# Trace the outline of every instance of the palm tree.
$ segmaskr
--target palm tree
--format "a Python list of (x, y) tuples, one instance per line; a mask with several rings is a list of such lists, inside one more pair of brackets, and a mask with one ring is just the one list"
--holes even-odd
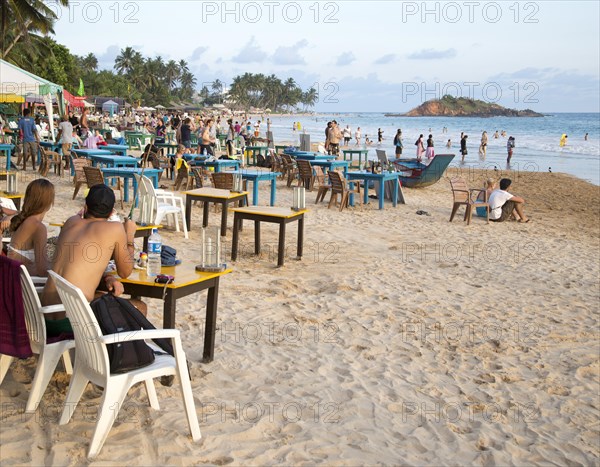
[(142, 55), (131, 47), (127, 47), (121, 50), (119, 55), (116, 58), (114, 67), (119, 73), (124, 74), (129, 74), (133, 67), (135, 62), (138, 61), (138, 55), (140, 59)]
[(89, 53), (88, 55), (82, 58), (81, 63), (86, 70), (96, 70), (98, 66), (98, 61), (96, 57), (93, 53)]
[(180, 73), (180, 68), (178, 64), (174, 60), (170, 60), (165, 66), (164, 75), (166, 84), (170, 92), (175, 86), (175, 82), (179, 79)]
[(195, 91), (195, 87), (197, 83), (196, 79), (192, 73), (188, 72), (184, 72), (181, 77), (180, 81), (181, 85), (181, 99), (191, 99), (193, 96)]
[[(34, 33), (49, 34), (54, 32), (53, 27), (56, 20), (58, 19), (56, 13), (41, 0), (0, 0), (0, 58), (6, 58), (17, 43), (22, 39), (29, 40), (29, 34)], [(57, 4), (63, 6), (68, 6), (68, 0), (58, 0)]]

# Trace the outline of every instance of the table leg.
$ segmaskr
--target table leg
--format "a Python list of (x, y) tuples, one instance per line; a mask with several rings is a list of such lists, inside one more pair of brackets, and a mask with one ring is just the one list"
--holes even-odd
[(369, 189), (369, 179), (367, 178), (365, 179), (364, 198), (364, 203), (365, 205), (369, 203), (369, 199), (368, 195)]
[(164, 299), (163, 310), (163, 329), (175, 329), (176, 299), (172, 289), (167, 289), (166, 295)]
[(185, 211), (186, 225), (188, 230), (191, 230), (191, 213), (192, 201), (192, 197), (188, 195), (186, 195), (186, 206)]
[(398, 202), (398, 189), (399, 181), (397, 176), (394, 181), (394, 185), (393, 202), (393, 206), (396, 207)]
[(271, 194), (270, 205), (273, 206), (275, 205), (276, 197), (276, 182), (274, 177), (271, 181)]
[(253, 205), (257, 205), (258, 199), (258, 179), (254, 179), (253, 182)]
[(379, 191), (378, 195), (379, 199), (379, 208), (380, 210), (384, 209), (385, 189), (385, 182), (383, 176), (379, 184)]
[[(354, 207), (354, 193), (350, 192), (349, 197), (349, 205), (352, 207)], [(354, 183), (355, 182), (351, 181), (349, 183), (349, 188), (350, 190), (354, 190)]]
[[(127, 202), (129, 201), (129, 179), (128, 177), (124, 177), (124, 201)], [(135, 196), (137, 185), (137, 184), (134, 178), (134, 196)]]
[(285, 252), (285, 232), (286, 226), (285, 221), (283, 218), (280, 222), (279, 229), (278, 255), (278, 267), (284, 266)]
[(214, 351), (216, 331), (216, 320), (218, 300), (219, 282), (219, 276), (215, 280), (215, 285), (208, 289), (206, 315), (205, 332), (204, 341), (203, 362), (206, 363), (213, 361), (214, 357)]
[(239, 232), (240, 227), (242, 222), (238, 213), (236, 212), (234, 215), (232, 246), (232, 258), (231, 256), (232, 261), (236, 261), (238, 252)]
[(221, 204), (222, 204), (221, 226), (221, 236), (226, 236), (227, 228), (227, 221), (228, 205), (228, 201), (224, 199)]
[(260, 240), (261, 242), (260, 235), (260, 221), (254, 221), (255, 225), (255, 255), (259, 255), (261, 251), (261, 247)]
[(210, 206), (210, 202), (208, 201), (203, 201), (203, 224), (202, 222), (203, 227), (207, 227), (208, 225), (209, 212)]
[(304, 226), (304, 215), (302, 215), (298, 220), (298, 230), (297, 249), (297, 253), (298, 259), (301, 259), (303, 255), (303, 248)]

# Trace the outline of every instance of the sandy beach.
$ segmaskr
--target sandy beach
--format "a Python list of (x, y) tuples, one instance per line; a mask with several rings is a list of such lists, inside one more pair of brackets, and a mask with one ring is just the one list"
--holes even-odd
[[(214, 362), (202, 364), (205, 293), (178, 300), (176, 321), (191, 369), (193, 390), (203, 438), (199, 444), (191, 442), (177, 380), (171, 388), (156, 384), (161, 411), (151, 410), (142, 386), (132, 388), (99, 456), (92, 463), (86, 459), (101, 391), (90, 384), (69, 425), (57, 425), (70, 379), (59, 366), (35, 415), (23, 413), (35, 369), (36, 356), (13, 364), (0, 388), (0, 456), (2, 465), (315, 465), (517, 465), (532, 464), (599, 465), (599, 393), (600, 386), (598, 294), (600, 220), (598, 187), (559, 173), (502, 172), (513, 180), (512, 192), (525, 198), (531, 223), (489, 223), (475, 217), (468, 228), (462, 220), (462, 208), (454, 222), (448, 223), (453, 199), (447, 178), (428, 188), (403, 191), (408, 204), (376, 210), (376, 201), (341, 211), (314, 204), (316, 191), (307, 194), (304, 258), (295, 262), (296, 228), (288, 228), (288, 254), (284, 268), (276, 268), (277, 228), (267, 225), (262, 228), (263, 256), (253, 257), (253, 229), (249, 222), (241, 235), (241, 256), (221, 282)], [(189, 241), (171, 230), (161, 231), (163, 243), (175, 247), (183, 261), (199, 262), (201, 207), (195, 206)], [(70, 177), (49, 176), (57, 188), (57, 200), (45, 220), (59, 223), (80, 209), (84, 195), (73, 201)], [(465, 169), (461, 174), (473, 188), (495, 174)], [(277, 206), (291, 206), (292, 191), (278, 180)], [(150, 320), (162, 325), (162, 302), (148, 299)], [(225, 251), (230, 252), (232, 217), (230, 213)], [(260, 205), (268, 201), (268, 187), (260, 185)], [(211, 210), (210, 225), (218, 225), (220, 217)]]

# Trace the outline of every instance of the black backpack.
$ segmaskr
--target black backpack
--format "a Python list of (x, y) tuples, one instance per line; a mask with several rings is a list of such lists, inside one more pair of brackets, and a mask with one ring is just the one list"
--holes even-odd
[[(121, 332), (134, 331), (144, 329), (156, 329), (146, 318), (143, 314), (128, 301), (108, 293), (97, 298), (91, 302), (90, 306), (94, 313), (103, 334), (107, 335)], [(155, 352), (142, 340), (117, 343), (107, 345), (111, 374), (123, 373), (150, 365), (155, 359)], [(169, 339), (155, 339), (154, 342), (167, 353), (174, 356), (173, 348)]]

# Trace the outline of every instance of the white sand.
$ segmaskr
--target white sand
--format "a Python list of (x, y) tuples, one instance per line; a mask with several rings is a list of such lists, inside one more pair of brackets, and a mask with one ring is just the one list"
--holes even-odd
[[(176, 320), (192, 370), (192, 383), (203, 436), (202, 443), (191, 443), (177, 381), (170, 389), (156, 383), (161, 412), (150, 410), (142, 387), (133, 387), (96, 463), (108, 465), (212, 465), (313, 464), (505, 465), (542, 464), (599, 465), (599, 366), (598, 303), (599, 251), (598, 188), (560, 174), (520, 174), (514, 174), (513, 191), (525, 197), (532, 224), (488, 224), (476, 217), (468, 228), (460, 217), (450, 224), (451, 194), (446, 180), (423, 190), (404, 190), (408, 205), (377, 211), (375, 202), (341, 212), (312, 204), (317, 192), (306, 194), (310, 212), (307, 216), (304, 259), (295, 262), (296, 224), (288, 226), (286, 266), (276, 269), (277, 227), (265, 224), (262, 231), (263, 256), (253, 257), (253, 227), (248, 222), (241, 238), (244, 254), (221, 281), (215, 361), (201, 364), (206, 293), (179, 300)], [(69, 425), (56, 425), (70, 379), (61, 371), (54, 376), (35, 416), (23, 413), (35, 367), (35, 357), (13, 365), (1, 387), (0, 457), (3, 465), (84, 465), (101, 391), (90, 384)], [(175, 247), (184, 261), (199, 261), (198, 229), (202, 209), (194, 207), (191, 239), (166, 230), (163, 242)], [(57, 202), (46, 220), (59, 222), (80, 208), (82, 195), (73, 203), (68, 178), (50, 177), (60, 187)], [(277, 205), (291, 205), (291, 190), (278, 181)], [(149, 300), (151, 318), (159, 327), (162, 321), (162, 302)], [(479, 187), (489, 174), (469, 173), (470, 185)], [(268, 201), (268, 187), (261, 185), (260, 204)], [(210, 224), (218, 225), (220, 218), (211, 208)], [(415, 215), (418, 209), (430, 212), (430, 217)], [(232, 215), (226, 245), (230, 251)]]

